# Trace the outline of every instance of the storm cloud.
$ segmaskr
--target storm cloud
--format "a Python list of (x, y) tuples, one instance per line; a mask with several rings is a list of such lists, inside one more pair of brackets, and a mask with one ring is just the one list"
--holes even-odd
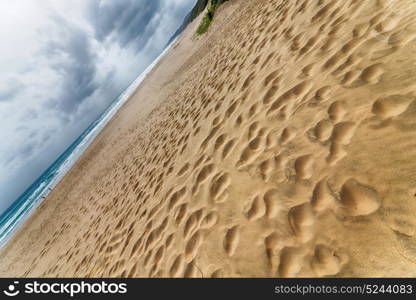
[(0, 152), (0, 213), (6, 209), (82, 132), (159, 54), (171, 36), (181, 24), (184, 17), (194, 5), (197, 0), (93, 0), (49, 1), (22, 0), (0, 2), (0, 37), (3, 44), (0, 50)]
[(163, 6), (159, 0), (146, 0), (140, 1), (122, 0), (120, 1), (108, 1), (90, 2), (88, 10), (92, 21), (94, 23), (95, 35), (98, 40), (102, 41), (111, 35), (119, 42), (122, 47), (133, 41), (145, 43), (147, 38), (154, 32), (159, 24), (157, 15), (154, 14), (155, 11), (159, 11)]
[(79, 27), (71, 24), (62, 18), (54, 18), (54, 24), (58, 31), (57, 35), (45, 43), (44, 55), (50, 60), (50, 69), (63, 78), (60, 84), (60, 89), (58, 95), (50, 99), (49, 104), (55, 109), (62, 113), (71, 114), (78, 108), (81, 103), (87, 99), (99, 88), (99, 84), (95, 79), (98, 67), (98, 58), (91, 45), (91, 41), (86, 33)]

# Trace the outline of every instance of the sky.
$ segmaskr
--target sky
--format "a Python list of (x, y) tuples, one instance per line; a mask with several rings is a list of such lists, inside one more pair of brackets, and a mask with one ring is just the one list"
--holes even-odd
[(105, 109), (158, 55), (196, 2), (196, 0), (30, 0), (2, 1), (0, 3), (0, 214), (12, 204), (20, 194), (36, 180), (57, 158)]

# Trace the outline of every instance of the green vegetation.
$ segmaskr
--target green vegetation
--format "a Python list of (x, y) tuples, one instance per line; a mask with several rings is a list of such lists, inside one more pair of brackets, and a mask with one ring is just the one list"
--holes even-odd
[(207, 32), (209, 27), (213, 20), (216, 9), (224, 2), (228, 1), (226, 0), (211, 0), (207, 12), (203, 18), (202, 21), (197, 30), (197, 35), (201, 35)]
[(191, 22), (200, 15), (200, 13), (204, 11), (207, 6), (209, 1), (207, 0), (198, 0), (196, 4), (189, 14), (186, 19), (187, 24), (189, 24)]
[(212, 13), (207, 12), (207, 14), (203, 17), (202, 21), (197, 30), (197, 34), (200, 35), (201, 35), (207, 32), (210, 25), (213, 19), (213, 17)]

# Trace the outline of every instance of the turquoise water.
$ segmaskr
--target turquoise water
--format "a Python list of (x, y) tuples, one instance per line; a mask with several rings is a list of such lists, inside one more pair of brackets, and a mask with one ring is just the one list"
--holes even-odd
[(130, 84), (95, 121), (90, 124), (89, 126), (46, 171), (0, 216), (0, 247), (4, 246), (20, 226), (42, 202), (74, 164), (81, 155), (115, 114), (134, 92), (146, 76), (153, 68), (161, 58), (173, 44), (176, 40), (175, 38), (145, 71)]

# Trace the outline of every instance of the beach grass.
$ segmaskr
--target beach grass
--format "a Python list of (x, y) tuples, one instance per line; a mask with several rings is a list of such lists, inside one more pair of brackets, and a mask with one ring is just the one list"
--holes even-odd
[(206, 13), (196, 31), (197, 35), (201, 35), (207, 32), (214, 18), (214, 15), (216, 10), (222, 3), (228, 1), (226, 0), (211, 0), (208, 8)]

